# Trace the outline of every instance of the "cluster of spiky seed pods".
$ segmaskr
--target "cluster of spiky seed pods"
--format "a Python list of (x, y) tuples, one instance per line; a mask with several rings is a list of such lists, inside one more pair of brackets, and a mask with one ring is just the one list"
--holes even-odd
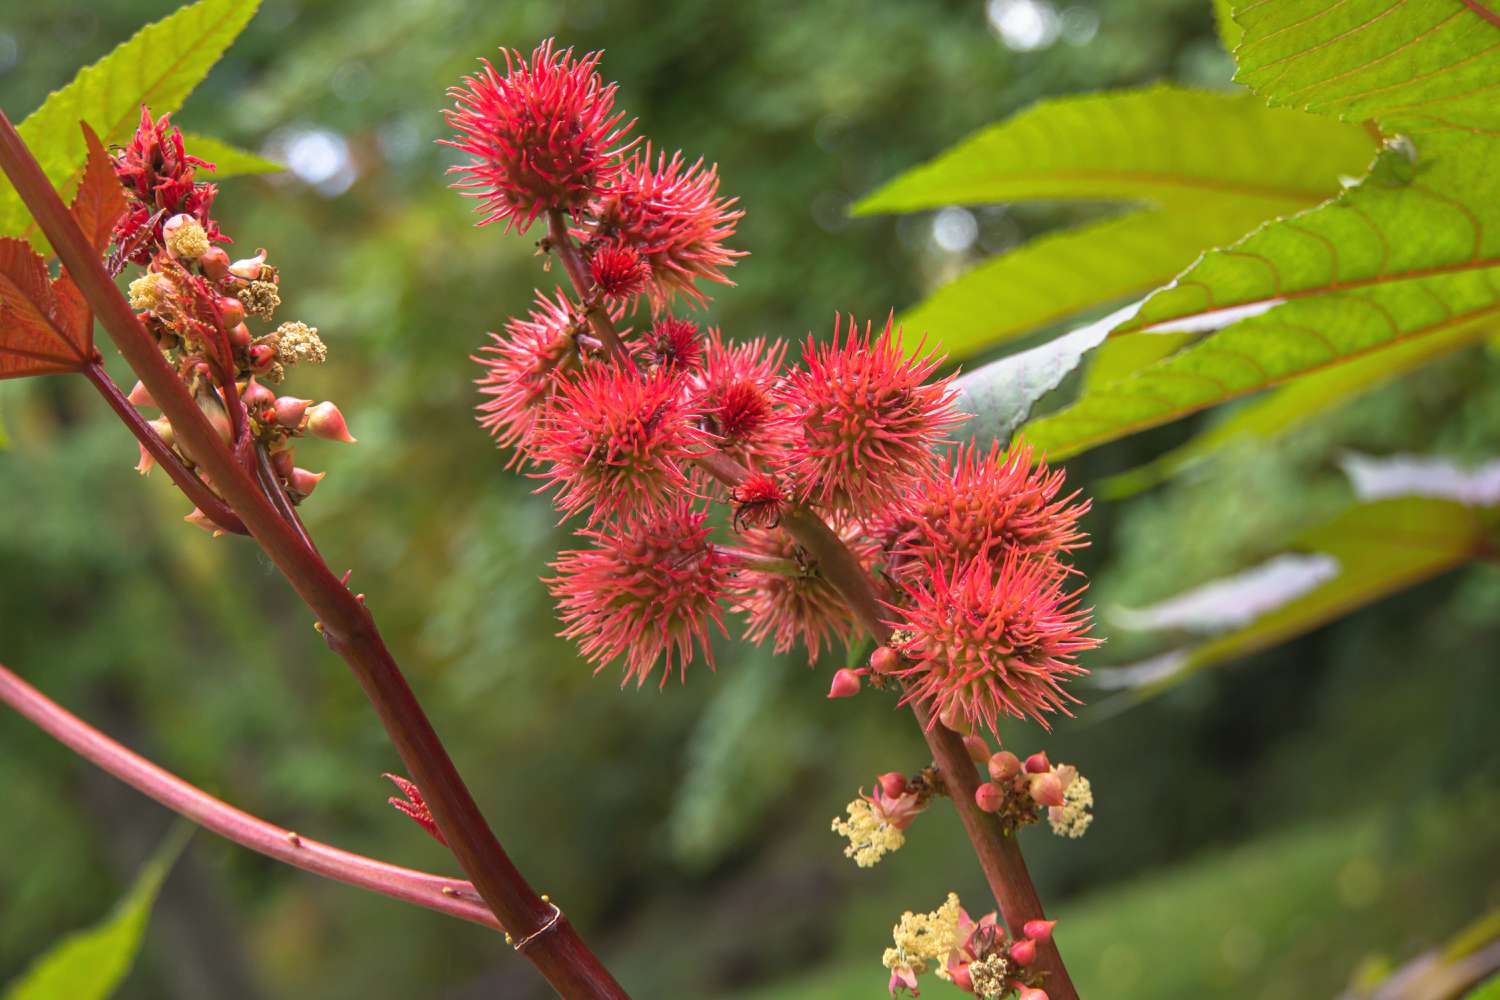
[[(130, 303), (227, 447), (248, 439), (264, 450), (272, 474), (291, 503), (301, 503), (325, 476), (295, 465), (294, 440), (307, 435), (351, 444), (354, 440), (337, 405), (278, 394), (267, 385), (280, 383), (293, 365), (326, 361), (326, 349), (313, 326), (288, 321), (259, 336), (251, 331), (249, 320), (271, 321), (281, 301), (277, 268), (267, 262), (267, 251), (234, 262), (218, 243), (229, 243), (210, 214), (216, 187), (193, 179), (197, 169), (214, 166), (186, 152), (182, 136), (165, 115), (155, 121), (145, 107), (132, 142), (113, 156), (114, 169), (127, 191), (127, 209), (114, 230), (116, 252), (110, 263), (116, 272), (129, 261), (146, 267), (130, 284)], [(177, 446), (170, 422), (162, 418), (150, 422), (152, 430), (192, 468), (193, 457)], [(138, 382), (127, 399), (140, 408), (156, 408), (149, 394)], [(155, 462), (143, 444), (138, 471), (148, 473)], [(213, 528), (199, 511), (188, 520)]]
[(862, 676), (893, 685), (957, 726), (994, 726), (1002, 715), (1041, 718), (1071, 701), (1060, 682), (1081, 671), (1075, 657), (1095, 644), (1064, 556), (1084, 542), (1077, 522), (1088, 507), (1026, 449), (953, 445), (948, 438), (964, 420), (941, 357), (903, 339), (900, 329), (836, 318), (831, 339), (806, 338), (799, 367), (786, 364), (784, 346), (759, 340), (736, 342), (672, 310), (707, 302), (706, 284), (728, 281), (726, 270), (743, 254), (727, 246), (741, 213), (720, 191), (716, 167), (638, 146), (593, 53), (579, 58), (546, 42), (529, 55), (505, 51), (503, 72), (488, 63), (452, 91), (450, 145), (467, 154), (456, 187), (478, 200), (483, 220), (523, 234), (543, 218), (550, 226), (539, 247), (560, 256), (574, 287), (538, 293), (528, 315), (512, 319), (480, 352), (481, 422), (521, 466), (548, 486), (563, 517), (583, 519), (585, 547), (562, 553), (549, 580), (567, 634), (596, 665), (622, 660), (626, 682), (682, 674), (696, 658), (712, 662), (712, 637), (731, 608), (746, 615), (746, 635), (784, 652), (800, 642), (813, 660), (830, 643), (857, 635), (856, 617), (813, 557), (780, 524), (793, 509), (820, 515), (885, 591), (885, 618), (897, 636), (869, 668), (839, 674), (834, 693), (852, 693)]

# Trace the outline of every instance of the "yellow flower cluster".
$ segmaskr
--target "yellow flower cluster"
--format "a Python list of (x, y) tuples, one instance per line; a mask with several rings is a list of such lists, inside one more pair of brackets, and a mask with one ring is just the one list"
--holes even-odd
[(319, 337), (317, 328), (298, 321), (289, 321), (281, 324), (276, 331), (277, 360), (283, 365), (290, 366), (300, 363), (323, 364), (327, 359), (327, 348)]
[(1009, 962), (1005, 957), (995, 954), (974, 962), (967, 966), (974, 994), (986, 1000), (1005, 996), (1010, 990), (1009, 981)]
[(848, 819), (834, 818), (831, 829), (851, 842), (844, 849), (845, 856), (853, 859), (859, 867), (866, 868), (875, 866), (885, 854), (899, 849), (905, 842), (904, 833), (876, 814), (870, 802), (863, 798), (858, 798), (847, 805)]
[(931, 969), (942, 979), (951, 979), (945, 965), (949, 954), (958, 947), (959, 924), (961, 907), (958, 894), (950, 892), (944, 904), (930, 913), (916, 914), (911, 911), (904, 912), (898, 925), (893, 928), (894, 947), (885, 950), (882, 961), (887, 969), (919, 975)]
[(1064, 793), (1064, 805), (1048, 808), (1048, 818), (1052, 830), (1056, 835), (1074, 838), (1082, 837), (1095, 817), (1088, 811), (1094, 804), (1094, 797), (1088, 779), (1078, 774), (1068, 785)]
[(172, 293), (172, 284), (166, 276), (158, 272), (148, 271), (131, 282), (129, 286), (129, 301), (132, 309), (138, 311), (159, 311)]

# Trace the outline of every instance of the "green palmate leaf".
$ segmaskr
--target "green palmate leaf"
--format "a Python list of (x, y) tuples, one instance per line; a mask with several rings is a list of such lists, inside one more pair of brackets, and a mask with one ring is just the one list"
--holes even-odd
[(1152, 695), (1204, 668), (1279, 644), (1375, 601), (1468, 562), (1491, 541), (1497, 522), (1496, 509), (1473, 507), (1450, 499), (1409, 496), (1356, 504), (1331, 521), (1302, 535), (1293, 545), (1300, 552), (1323, 555), (1337, 563), (1336, 573), (1244, 626), (1202, 643), (1137, 665), (1095, 671), (1100, 686), (1130, 688), (1129, 700)]
[[(21, 123), (19, 131), (48, 176), (67, 199), (80, 179), (86, 151), (77, 129), (80, 120), (90, 124), (106, 144), (125, 141), (137, 123), (142, 103), (158, 114), (176, 110), (191, 90), (200, 82), (253, 15), (259, 0), (202, 0), (144, 28), (99, 61), (81, 71), (66, 87), (52, 93), (38, 110)], [(0, 232), (19, 233), (27, 230), (29, 215), (9, 183), (0, 183)], [(38, 246), (43, 246), (40, 236), (28, 232)]]
[(1338, 174), (1360, 174), (1370, 159), (1371, 142), (1365, 130), (1267, 107), (1255, 96), (1192, 91), (1165, 84), (1142, 89), (1044, 101), (1004, 122), (982, 130), (930, 162), (891, 181), (855, 206), (856, 213), (906, 212), (958, 203), (986, 203), (1045, 198), (1129, 200), (1189, 208), (1209, 199), (1254, 199), (1265, 207), (1262, 217), (1300, 209), (1327, 197)]
[(1233, 53), (1242, 40), (1243, 30), (1236, 22), (1233, 17), (1231, 0), (1213, 0), (1213, 4), (1215, 23), (1222, 45), (1227, 52)]
[[(1194, 439), (1147, 465), (1107, 480), (1103, 492), (1118, 498), (1152, 486), (1233, 444), (1248, 440), (1268, 441), (1319, 413), (1347, 401), (1376, 386), (1414, 370), (1436, 358), (1479, 341), (1500, 330), (1500, 319), (1489, 316), (1372, 352), (1347, 363), (1300, 378), (1251, 403)], [(1106, 347), (1156, 338), (1130, 336), (1109, 342)]]
[(1090, 390), (1071, 406), (1029, 424), (1025, 432), (1031, 441), (1055, 459), (1314, 372), (1322, 372), (1396, 346), (1451, 333), (1458, 328), (1500, 318), (1500, 274), (1484, 271), (1465, 271), (1295, 301), (1237, 323), (1127, 377)]
[(110, 916), (94, 927), (68, 936), (41, 957), (4, 992), (4, 1000), (103, 1000), (113, 994), (129, 971), (140, 948), (150, 914), (162, 884), (193, 829), (184, 823), (173, 831), (138, 876), (135, 883)]
[(1235, 54), (1239, 65), (1237, 79), (1274, 104), (1286, 105), (1355, 121), (1373, 118), (1391, 132), (1451, 130), (1500, 136), (1500, 18), (1490, 0), (1276, 0), (1236, 0), (1233, 16), (1244, 32)]
[(1047, 235), (984, 262), (900, 317), (904, 327), (925, 332), (952, 357), (962, 358), (1099, 305), (1141, 297), (1189, 265), (1205, 249), (1234, 241), (1265, 219), (1268, 208), (1262, 201), (1225, 199), (1208, 201), (1197, 211), (1142, 210), (1076, 229)]
[(214, 164), (213, 176), (215, 180), (245, 175), (253, 175), (279, 172), (285, 169), (283, 165), (215, 138), (185, 131), (183, 135), (185, 147), (190, 153)]

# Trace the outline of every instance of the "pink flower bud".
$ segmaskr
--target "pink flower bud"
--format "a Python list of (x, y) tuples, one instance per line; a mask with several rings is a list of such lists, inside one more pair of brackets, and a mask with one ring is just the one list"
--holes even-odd
[(245, 310), (243, 304), (239, 299), (227, 296), (219, 296), (216, 300), (223, 326), (229, 330), (243, 322), (245, 315)]
[(316, 437), (342, 443), (356, 443), (356, 439), (350, 435), (343, 416), (336, 405), (331, 402), (322, 402), (311, 408), (307, 414), (307, 430)]
[(253, 378), (248, 380), (244, 387), (240, 389), (240, 399), (252, 413), (274, 405), (275, 397), (272, 391), (257, 382)]
[(907, 778), (899, 772), (889, 772), (879, 776), (877, 780), (885, 797), (895, 799), (905, 794), (907, 786)]
[(256, 344), (248, 348), (249, 359), (251, 366), (256, 372), (268, 371), (276, 361), (276, 351), (270, 344)]
[(149, 421), (149, 424), (159, 437), (169, 446), (175, 445), (175, 435), (171, 423), (164, 417)]
[(890, 647), (882, 645), (877, 647), (872, 653), (869, 662), (870, 669), (877, 674), (885, 675), (891, 672), (899, 666), (900, 659), (898, 654)]
[(327, 473), (325, 472), (315, 474), (301, 468), (293, 468), (290, 480), (290, 487), (292, 491), (304, 497), (310, 496), (318, 484), (326, 477)]
[(240, 278), (253, 281), (260, 278), (263, 265), (267, 255), (266, 251), (262, 248), (255, 257), (238, 260), (229, 265), (228, 272)]
[(1037, 948), (1036, 942), (1028, 938), (1025, 938), (1012, 942), (1009, 951), (1011, 958), (1018, 964), (1024, 967), (1032, 964), (1036, 960)]
[(198, 259), (198, 263), (205, 276), (214, 281), (222, 280), (229, 273), (230, 261), (228, 255), (222, 248), (213, 247)]
[(144, 445), (139, 445), (139, 461), (135, 469), (140, 475), (145, 476), (149, 474), (156, 464), (153, 456), (147, 450)]
[[(229, 329), (228, 338), (232, 349), (238, 351), (246, 351), (251, 349), (252, 335), (248, 327), (243, 321)], [(274, 361), (274, 351), (271, 351), (271, 356)], [(268, 351), (272, 350), (268, 347)]]
[(1017, 1000), (1050, 1000), (1048, 995), (1044, 990), (1037, 988), (1025, 988), (1017, 995)]
[(971, 974), (967, 963), (959, 964), (949, 964), (947, 970), (954, 986), (966, 992), (973, 993), (973, 983)]
[(1005, 794), (1001, 786), (992, 782), (985, 782), (978, 786), (974, 795), (976, 803), (981, 810), (990, 813), (997, 812), (1002, 806)]
[(838, 670), (834, 675), (828, 696), (830, 699), (850, 697), (858, 693), (861, 687), (861, 679), (855, 671), (846, 668)]
[(274, 403), (276, 419), (279, 424), (286, 428), (295, 430), (301, 426), (303, 419), (313, 401), (289, 396), (284, 396), (275, 399)]
[(221, 529), (196, 506), (190, 514), (184, 517), (184, 521), (198, 527), (216, 537), (222, 533)]
[(1051, 767), (1050, 763), (1045, 752), (1039, 752), (1029, 756), (1025, 762), (1025, 769), (1028, 773), (1037, 774), (1049, 771)]
[(142, 408), (159, 408), (151, 395), (142, 382), (137, 381), (126, 399), (133, 405)]
[(976, 734), (970, 734), (962, 739), (965, 747), (975, 764), (982, 765), (986, 763), (991, 755), (991, 751), (983, 738)]
[(990, 757), (988, 764), (988, 770), (992, 779), (997, 782), (1006, 782), (1012, 779), (1022, 771), (1022, 763), (1015, 754), (1009, 751), (999, 751)]
[(1056, 775), (1049, 772), (1044, 774), (1034, 775), (1030, 783), (1030, 794), (1034, 801), (1043, 806), (1061, 806), (1064, 801), (1064, 792), (1061, 782)]
[(294, 448), (288, 447), (282, 450), (273, 452), (271, 456), (272, 467), (283, 480), (291, 480), (294, 467)]
[(1026, 922), (1023, 927), (1023, 932), (1026, 938), (1036, 941), (1046, 941), (1050, 939), (1056, 920), (1035, 919)]

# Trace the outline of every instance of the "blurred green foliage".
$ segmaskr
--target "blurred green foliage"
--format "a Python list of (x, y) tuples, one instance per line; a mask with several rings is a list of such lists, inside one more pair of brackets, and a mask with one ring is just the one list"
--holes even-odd
[[(500, 43), (528, 48), (545, 35), (607, 51), (605, 65), (644, 135), (714, 161), (748, 212), (737, 244), (752, 252), (710, 313), (734, 337), (822, 332), (837, 308), (872, 317), (906, 307), (983, 255), (1091, 216), (1088, 205), (976, 209), (973, 245), (944, 251), (927, 216), (849, 219), (846, 207), (888, 178), (1041, 96), (1168, 80), (1226, 87), (1232, 67), (1199, 0), (1127, 0), (1064, 7), (1053, 45), (1021, 52), (1002, 45), (978, 0), (725, 4), (526, 0), (500, 6), (444, 0), (269, 1), (182, 112), (180, 123), (293, 165), (293, 173), (227, 182), (219, 201), (223, 226), (246, 250), (265, 245), (283, 269), (283, 316), (319, 325), (334, 358), (289, 388), (342, 404), (361, 445), (304, 449), (332, 473), (305, 510), (324, 551), (354, 576), (509, 849), (643, 996), (714, 996), (778, 980), (780, 996), (879, 995), (878, 956), (897, 915), (955, 890), (977, 901), (981, 884), (955, 820), (935, 810), (914, 826), (908, 847), (869, 873), (846, 864), (827, 822), (877, 772), (921, 764), (920, 736), (879, 698), (826, 703), (827, 670), (725, 643), (717, 667), (661, 691), (616, 691), (611, 671), (594, 678), (555, 630), (540, 574), (567, 534), (474, 425), (471, 353), (547, 276), (523, 241), (472, 228), (468, 205), (443, 186), (442, 91)], [(1028, 841), (1043, 894), (1077, 917), (1063, 944), (1110, 997), (1119, 954), (1151, 971), (1184, 961), (1153, 997), (1266, 996), (1307, 974), (1326, 993), (1375, 948), (1401, 958), (1444, 938), (1500, 892), (1500, 840), (1488, 792), (1500, 771), (1491, 720), (1500, 696), (1500, 573), (1480, 565), (1102, 723), (1061, 725), (1045, 746), (1089, 774), (1100, 799), (1096, 827), (1082, 842)], [(179, 525), (183, 504), (160, 475), (139, 482), (131, 441), (81, 385), (53, 379), (0, 385), (0, 410), (12, 441), (0, 469), (0, 659), (77, 712), (234, 803), (342, 846), (447, 871), (445, 852), (386, 806), (381, 772), (399, 766), (362, 697), (278, 577), (249, 547)], [(164, 894), (150, 948), (125, 989), (130, 997), (193, 996), (191, 966), (209, 962), (222, 997), (534, 996), (533, 976), (486, 932), (320, 882), (200, 836)], [(1344, 448), (1493, 457), (1500, 432), (1500, 356), (1473, 347), (1269, 447), (1237, 449), (1130, 503), (1097, 506), (1086, 560), (1100, 610), (1142, 604), (1254, 562), (1349, 499), (1332, 459)], [(154, 805), (111, 795), (87, 769), (14, 717), (0, 714), (0, 979), (111, 904), (141, 857), (121, 850), (129, 831), (161, 823)], [(13, 119), (172, 2), (37, 0), (0, 26), (0, 104)], [(1422, 888), (1431, 908), (1331, 906), (1329, 880), (1415, 830), (1428, 832), (1391, 877)], [(1193, 422), (1153, 432), (1070, 463), (1085, 488), (1186, 438)], [(1230, 909), (1260, 947), (1250, 976), (1223, 957)], [(1298, 910), (1316, 913), (1320, 944), (1310, 952), (1292, 945)], [(1156, 913), (1169, 902), (1196, 936), (1180, 940)], [(1020, 751), (1042, 744), (1041, 731), (1015, 725), (1007, 738)], [(830, 993), (820, 967), (860, 969)]]

